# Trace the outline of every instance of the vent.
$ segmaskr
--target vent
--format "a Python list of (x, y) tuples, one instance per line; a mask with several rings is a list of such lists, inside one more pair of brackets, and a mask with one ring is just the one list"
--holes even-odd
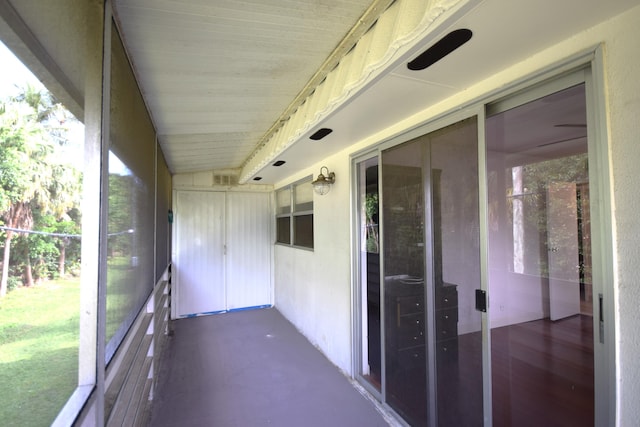
[(406, 65), (411, 70), (416, 71), (425, 69), (442, 59), (460, 47), (470, 40), (472, 36), (472, 31), (468, 29), (458, 29), (449, 33), (413, 60)]
[(333, 130), (329, 128), (321, 128), (309, 137), (310, 139), (315, 140), (320, 140), (328, 135), (333, 132)]
[(238, 180), (237, 176), (233, 175), (219, 175), (217, 174), (213, 176), (213, 184), (215, 185), (228, 186), (236, 185), (238, 184)]
[(278, 167), (283, 165), (287, 162), (286, 161), (280, 160), (273, 163), (273, 166)]
[(254, 177), (253, 179), (254, 181), (258, 181), (262, 180), (262, 177), (261, 177), (257, 176), (259, 177)]

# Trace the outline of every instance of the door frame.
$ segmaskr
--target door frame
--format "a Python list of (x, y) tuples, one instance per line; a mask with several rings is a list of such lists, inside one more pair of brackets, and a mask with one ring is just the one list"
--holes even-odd
[[(226, 196), (224, 192), (216, 191), (201, 191), (188, 189), (175, 191), (173, 213), (174, 211), (174, 227), (173, 225), (175, 255), (172, 262), (174, 266), (174, 270), (173, 274), (174, 280), (174, 293), (175, 301), (171, 305), (173, 313), (171, 313), (173, 319), (193, 317), (197, 315), (218, 313), (226, 311), (227, 307), (226, 276), (226, 250), (224, 247), (226, 244)], [(181, 222), (184, 221), (181, 211), (184, 207), (180, 205), (180, 195), (202, 195), (206, 194), (220, 199), (219, 212), (220, 216), (217, 220), (219, 229), (217, 235), (219, 241), (206, 242), (211, 247), (217, 246), (220, 257), (217, 261), (219, 269), (219, 274), (218, 281), (215, 281), (209, 285), (213, 287), (218, 287), (221, 299), (218, 303), (218, 307), (214, 310), (197, 311), (186, 313), (180, 313), (184, 297), (186, 283), (182, 283), (181, 279), (182, 273), (180, 272), (182, 268), (181, 261), (182, 254), (181, 231)], [(210, 218), (208, 222), (214, 222)]]
[[(536, 86), (553, 82), (562, 86), (562, 78), (574, 72), (583, 70), (586, 95), (590, 194), (590, 211), (592, 227), (593, 292), (595, 304), (598, 295), (600, 307), (594, 305), (594, 335), (598, 333), (600, 345), (594, 342), (595, 412), (595, 426), (615, 425), (617, 401), (616, 390), (617, 368), (616, 364), (615, 291), (615, 281), (613, 254), (611, 177), (609, 163), (605, 81), (603, 46), (596, 45), (538, 71), (462, 104), (457, 109), (447, 111), (351, 155), (352, 258), (352, 370), (354, 378), (377, 400), (381, 402), (386, 410), (393, 412), (384, 402), (385, 391), (384, 378), (381, 392), (374, 391), (360, 375), (362, 332), (361, 325), (362, 311), (359, 303), (361, 299), (361, 276), (358, 204), (358, 183), (357, 166), (359, 162), (377, 155), (380, 163), (381, 151), (474, 115), (478, 117), (478, 142), (479, 182), (481, 289), (487, 291), (488, 277), (488, 201), (485, 129), (486, 106), (501, 99), (516, 99), (515, 94), (530, 92)], [(492, 425), (491, 405), (490, 328), (488, 313), (482, 313), (484, 388), (484, 422), (487, 427)], [(385, 247), (381, 233), (380, 251)], [(382, 355), (383, 377), (385, 363), (383, 350)], [(381, 343), (384, 349), (384, 330)], [(385, 267), (381, 261), (381, 275)]]
[[(479, 218), (480, 230), (480, 289), (487, 290), (486, 269), (487, 236), (482, 233), (487, 233), (486, 218), (483, 207), (486, 207), (486, 187), (483, 191), (486, 174), (484, 147), (484, 129), (485, 115), (484, 104), (475, 104), (440, 117), (395, 136), (378, 144), (372, 148), (351, 155), (351, 193), (353, 242), (352, 251), (352, 372), (359, 384), (364, 388), (390, 412), (401, 418), (386, 402), (386, 379), (385, 328), (381, 328), (381, 391), (376, 390), (361, 374), (363, 336), (362, 311), (363, 286), (366, 286), (366, 277), (361, 277), (362, 268), (361, 251), (359, 204), (359, 186), (358, 165), (377, 156), (379, 169), (382, 164), (382, 152), (388, 149), (455, 124), (464, 120), (475, 117), (477, 122), (478, 175)], [(490, 379), (490, 343), (486, 342), (488, 338), (488, 313), (481, 313), (481, 324), (483, 339), (482, 355), (484, 375)], [(491, 384), (484, 380), (483, 385), (483, 407), (485, 415), (485, 425), (492, 425), (486, 416), (487, 412), (486, 408), (491, 406), (490, 394)], [(436, 372), (436, 361), (432, 346), (433, 336), (425, 343), (429, 349), (427, 353), (427, 366), (430, 373)], [(430, 424), (435, 425), (437, 418), (437, 399), (429, 398), (428, 418)], [(425, 245), (425, 265), (428, 271), (432, 271), (433, 261), (432, 245)], [(427, 396), (435, 396), (437, 386), (435, 376), (427, 375)], [(431, 226), (432, 214), (430, 208), (425, 210), (425, 233), (429, 227), (428, 235), (432, 234)], [(379, 204), (383, 207), (384, 199), (381, 191), (383, 174), (379, 173)], [(433, 313), (427, 313), (427, 328), (432, 328), (434, 320)], [(384, 253), (384, 233), (380, 230), (380, 254)], [(431, 192), (425, 188), (425, 204), (431, 204)], [(425, 298), (434, 298), (428, 291), (433, 282), (429, 280), (425, 290)], [(380, 256), (380, 276), (384, 277), (384, 257)], [(385, 294), (384, 280), (380, 280), (380, 296)], [(381, 301), (381, 325), (385, 315), (384, 302)], [(379, 214), (379, 224), (384, 224), (384, 215), (382, 207)]]

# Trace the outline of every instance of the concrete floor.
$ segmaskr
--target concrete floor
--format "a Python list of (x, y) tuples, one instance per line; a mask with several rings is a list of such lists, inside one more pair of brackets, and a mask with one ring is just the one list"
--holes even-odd
[(161, 361), (158, 387), (153, 404), (150, 427), (214, 426), (218, 427), (285, 426), (323, 427), (327, 426), (372, 427), (389, 425), (372, 402), (366, 398), (314, 347), (275, 309), (262, 309), (177, 320), (174, 324), (175, 333), (169, 340)]

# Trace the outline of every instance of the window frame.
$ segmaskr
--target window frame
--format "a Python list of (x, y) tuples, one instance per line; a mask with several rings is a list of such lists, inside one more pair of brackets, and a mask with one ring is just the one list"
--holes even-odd
[[(275, 217), (276, 227), (275, 245), (287, 246), (300, 249), (314, 251), (314, 235), (313, 218), (314, 214), (313, 201), (313, 191), (311, 188), (311, 200), (304, 202), (305, 208), (310, 206), (310, 209), (302, 209), (298, 210), (296, 203), (296, 189), (303, 185), (311, 185), (314, 176), (310, 175), (275, 190), (276, 213)], [(310, 228), (310, 234), (311, 242), (309, 246), (304, 242), (300, 243), (297, 236), (302, 233), (296, 233), (296, 220), (306, 217), (311, 217), (310, 225), (305, 226)], [(280, 234), (279, 223), (281, 219), (288, 219), (289, 228), (288, 233), (289, 241), (279, 240)], [(288, 198), (289, 205), (279, 205), (280, 198), (278, 195), (288, 191)]]

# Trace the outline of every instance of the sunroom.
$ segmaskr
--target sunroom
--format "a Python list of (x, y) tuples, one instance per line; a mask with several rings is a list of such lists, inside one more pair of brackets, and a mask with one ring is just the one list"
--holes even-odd
[[(634, 0), (549, 2), (457, 0), (245, 1), (71, 0), (47, 1), (0, 1), (0, 39), (85, 125), (81, 303), (78, 386), (54, 422), (58, 425), (145, 425), (153, 404), (163, 351), (174, 327), (195, 317), (235, 315), (245, 310), (276, 310), (397, 425), (634, 425), (640, 414), (635, 398), (640, 394), (639, 286), (637, 236), (638, 135), (640, 54), (638, 47), (640, 5)], [(128, 276), (115, 273), (109, 217), (114, 175), (129, 176)]]

